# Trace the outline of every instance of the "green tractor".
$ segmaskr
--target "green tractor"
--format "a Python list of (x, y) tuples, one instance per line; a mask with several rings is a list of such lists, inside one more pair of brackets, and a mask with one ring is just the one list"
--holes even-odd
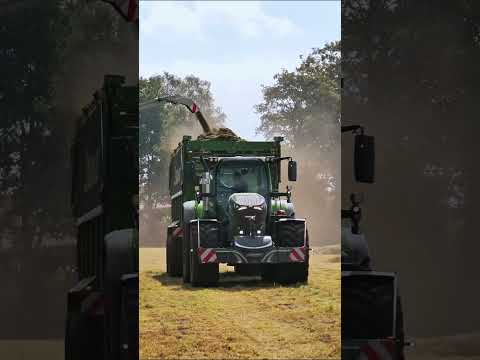
[(181, 276), (184, 282), (196, 286), (215, 286), (219, 280), (219, 264), (224, 263), (234, 267), (239, 274), (261, 275), (264, 280), (287, 284), (308, 281), (309, 254), (309, 242), (305, 219), (296, 219), (291, 190), (288, 186), (285, 192), (280, 192), (281, 162), (288, 159), (288, 181), (297, 181), (297, 163), (290, 157), (281, 157), (281, 137), (275, 137), (273, 141), (251, 142), (240, 139), (227, 129), (212, 130), (196, 104), (188, 99), (174, 96), (155, 99), (143, 104), (141, 110), (159, 101), (185, 105), (198, 119), (205, 133), (194, 140), (189, 135), (184, 137), (172, 154), (169, 171), (169, 186), (171, 198), (171, 222), (167, 231), (167, 271), (170, 276)]

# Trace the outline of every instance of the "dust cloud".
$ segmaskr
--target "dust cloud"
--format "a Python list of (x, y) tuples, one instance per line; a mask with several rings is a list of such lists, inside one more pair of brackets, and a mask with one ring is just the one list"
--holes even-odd
[[(166, 242), (167, 228), (171, 221), (170, 218), (171, 211), (170, 202), (167, 200), (163, 200), (154, 209), (148, 209), (141, 207), (140, 212), (140, 224), (139, 228), (140, 244), (143, 247), (162, 247), (166, 246)], [(182, 140), (183, 136), (188, 135), (194, 139), (203, 133), (201, 126), (196, 122), (191, 125), (179, 125), (170, 127), (167, 133), (162, 135), (160, 146), (167, 151), (169, 155), (161, 160), (170, 164), (170, 156)], [(167, 171), (161, 174), (160, 182), (169, 184), (169, 175)]]
[(200, 125), (195, 123), (190, 126), (184, 125), (172, 126), (165, 138), (164, 138), (162, 147), (166, 148), (171, 153), (177, 148), (179, 144), (182, 140), (183, 136), (187, 135), (192, 137), (192, 139), (196, 139), (200, 135), (204, 133)]
[(337, 145), (327, 153), (318, 150), (302, 148), (284, 151), (283, 156), (292, 156), (297, 162), (298, 172), (297, 181), (293, 183), (287, 182), (287, 174), (286, 161), (282, 166), (282, 180), (280, 191), (287, 184), (292, 187), (292, 201), (295, 206), (297, 217), (306, 219), (308, 227), (310, 246), (318, 246), (335, 245), (340, 244), (340, 202), (338, 181), (340, 162), (340, 146)]

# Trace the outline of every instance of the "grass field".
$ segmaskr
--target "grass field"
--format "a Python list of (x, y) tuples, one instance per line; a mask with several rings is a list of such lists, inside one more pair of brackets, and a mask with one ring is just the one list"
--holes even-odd
[(28, 360), (32, 359), (39, 360), (60, 360), (64, 359), (64, 346), (62, 340), (0, 340), (0, 359), (9, 360)]
[(317, 359), (340, 359), (340, 268), (338, 252), (331, 248), (314, 250), (311, 258), (309, 283), (305, 285), (278, 286), (262, 282), (259, 277), (238, 277), (233, 275), (233, 268), (221, 265), (220, 285), (215, 288), (198, 289), (182, 284), (181, 279), (168, 277), (165, 273), (165, 248), (141, 248), (140, 253), (140, 359), (207, 359), (298, 359), (302, 358)]

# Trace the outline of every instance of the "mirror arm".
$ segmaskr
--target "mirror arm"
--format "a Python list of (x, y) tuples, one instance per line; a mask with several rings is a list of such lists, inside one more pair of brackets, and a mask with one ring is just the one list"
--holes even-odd
[(200, 160), (204, 168), (205, 172), (209, 172), (209, 168), (206, 160), (201, 154), (200, 156)]

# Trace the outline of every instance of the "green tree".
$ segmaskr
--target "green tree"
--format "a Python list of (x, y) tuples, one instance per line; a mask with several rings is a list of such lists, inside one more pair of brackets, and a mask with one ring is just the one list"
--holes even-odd
[(274, 76), (275, 83), (271, 86), (263, 86), (263, 102), (255, 107), (257, 112), (261, 115), (261, 125), (256, 129), (270, 139), (275, 134), (282, 134), (290, 146), (297, 149), (305, 147), (313, 147), (322, 149), (329, 149), (336, 145), (339, 139), (338, 127), (340, 118), (340, 41), (327, 44), (322, 48), (316, 48), (306, 57), (301, 56), (302, 61), (295, 71), (283, 70)]
[(317, 187), (319, 181), (323, 189), (334, 196), (339, 173), (340, 107), (341, 59), (340, 52), (342, 44), (338, 41), (326, 44), (323, 48), (313, 48), (311, 53), (306, 56), (300, 56), (301, 64), (293, 71), (283, 70), (274, 76), (274, 84), (270, 86), (263, 86), (263, 102), (254, 107), (260, 116), (261, 123), (257, 130), (268, 138), (278, 135), (284, 136), (287, 147), (300, 161), (300, 166), (309, 174), (309, 161), (316, 161), (322, 172), (307, 175), (317, 180), (313, 185)]
[(42, 184), (37, 175), (49, 170), (56, 160), (51, 151), (54, 143), (52, 132), (54, 125), (51, 106), (54, 91), (52, 78), (59, 63), (59, 56), (62, 50), (62, 43), (59, 39), (59, 35), (64, 33), (64, 22), (57, 2), (24, 2), (7, 8), (7, 16), (3, 17), (0, 29), (0, 40), (2, 47), (0, 54), (0, 65), (3, 70), (0, 79), (0, 113), (2, 117), (0, 128), (0, 147), (3, 155), (0, 160), (0, 202), (8, 202), (13, 198), (13, 205), (9, 210), (11, 215), (21, 218), (21, 236), (14, 245), (27, 250), (32, 247), (35, 224), (42, 213), (41, 206), (45, 196), (45, 189), (41, 189)]
[[(183, 135), (197, 135), (201, 131), (196, 119), (185, 107), (168, 104), (160, 104), (140, 113), (140, 197), (144, 206), (148, 208), (154, 207), (160, 202), (166, 201), (168, 193), (168, 168), (170, 153)], [(213, 96), (210, 89), (210, 83), (192, 75), (181, 78), (165, 71), (163, 74), (145, 78), (140, 78), (139, 84), (140, 90), (140, 103), (150, 100), (160, 95), (181, 95), (190, 98), (196, 102), (211, 125), (217, 128), (224, 123), (226, 116), (219, 107), (215, 106)]]

